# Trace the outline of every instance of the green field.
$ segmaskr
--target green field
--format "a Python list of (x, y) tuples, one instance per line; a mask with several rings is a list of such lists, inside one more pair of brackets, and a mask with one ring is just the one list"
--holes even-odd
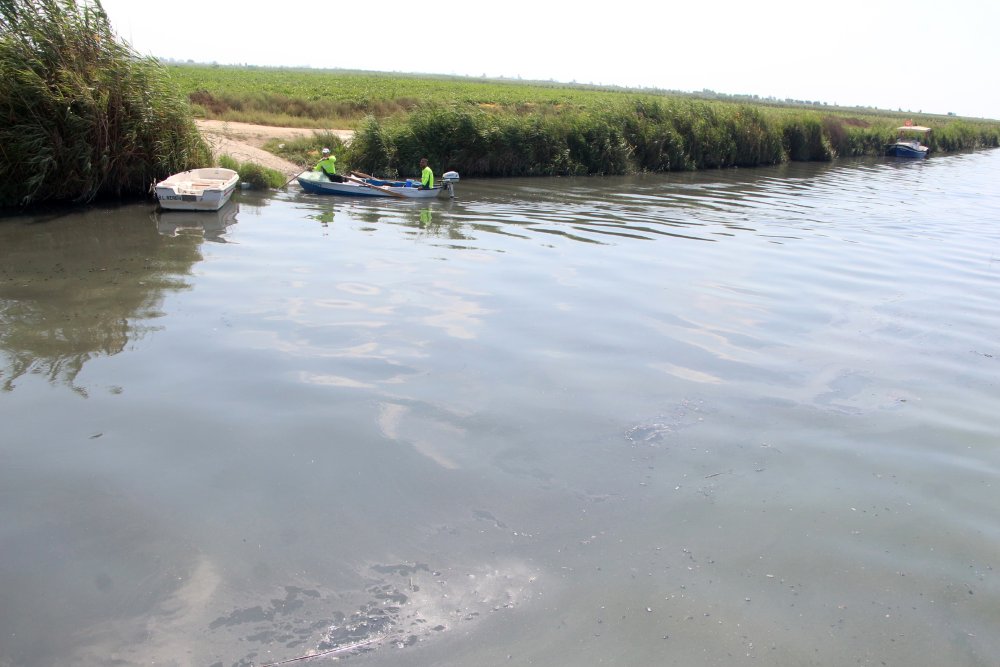
[[(947, 124), (959, 119), (951, 116), (882, 110), (869, 107), (839, 107), (818, 103), (781, 101), (745, 96), (728, 96), (707, 91), (699, 93), (646, 89), (634, 89), (552, 82), (386, 73), (357, 71), (171, 64), (167, 70), (182, 92), (191, 98), (196, 115), (227, 120), (287, 126), (328, 127), (331, 120), (339, 121), (339, 126), (353, 126), (368, 114), (380, 118), (407, 113), (420, 108), (443, 106), (511, 110), (523, 113), (592, 109), (620, 102), (623, 98), (652, 100), (681, 99), (730, 104), (746, 104), (773, 109), (808, 110), (854, 118), (870, 123), (908, 119), (924, 124)], [(960, 119), (974, 124), (993, 124), (1000, 121)]]
[(409, 113), (420, 108), (454, 105), (471, 108), (515, 110), (525, 113), (589, 108), (621, 99), (624, 91), (553, 83), (346, 71), (192, 65), (170, 65), (167, 69), (182, 91), (191, 99), (196, 115), (225, 120), (286, 126), (319, 127), (351, 127), (368, 115), (382, 118)]

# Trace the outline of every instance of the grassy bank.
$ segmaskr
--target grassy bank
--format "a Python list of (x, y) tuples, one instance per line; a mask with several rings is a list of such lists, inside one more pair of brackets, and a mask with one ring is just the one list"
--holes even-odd
[[(467, 176), (499, 176), (626, 173), (769, 165), (791, 160), (804, 161), (881, 154), (896, 135), (896, 128), (908, 119), (935, 128), (929, 140), (933, 152), (1000, 146), (1000, 123), (944, 116), (895, 113), (866, 109), (707, 100), (675, 93), (619, 90), (551, 83), (332, 71), (174, 65), (168, 71), (189, 95), (196, 112), (207, 117), (305, 127), (354, 127), (358, 131), (351, 146), (335, 150), (343, 162), (359, 170), (390, 175), (412, 175), (420, 156), (426, 156), (441, 170), (454, 169)], [(283, 156), (293, 160), (309, 146), (300, 146)]]
[(256, 190), (263, 190), (271, 188), (279, 188), (288, 181), (281, 172), (261, 166), (253, 162), (240, 162), (228, 155), (221, 155), (218, 161), (220, 167), (233, 170), (238, 173), (241, 185)]
[(99, 2), (2, 0), (0, 4), (0, 118), (0, 207), (25, 206), (46, 201), (88, 202), (97, 197), (144, 194), (154, 181), (173, 172), (210, 163), (211, 155), (193, 124), (187, 100), (157, 61), (139, 56), (116, 39)]

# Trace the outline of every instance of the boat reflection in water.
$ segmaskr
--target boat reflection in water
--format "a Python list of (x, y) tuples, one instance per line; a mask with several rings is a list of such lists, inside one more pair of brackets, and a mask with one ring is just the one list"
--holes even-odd
[(227, 242), (225, 235), (229, 227), (237, 222), (236, 217), (239, 211), (239, 204), (233, 201), (229, 201), (221, 208), (216, 211), (190, 211), (157, 209), (151, 215), (160, 234), (171, 237), (186, 234), (202, 234), (206, 240), (223, 243)]

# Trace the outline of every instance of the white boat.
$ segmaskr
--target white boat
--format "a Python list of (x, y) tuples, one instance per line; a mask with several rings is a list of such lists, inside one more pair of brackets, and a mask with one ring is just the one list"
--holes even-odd
[(404, 181), (385, 180), (367, 176), (345, 176), (343, 182), (331, 182), (321, 171), (305, 171), (296, 178), (303, 190), (310, 193), (358, 197), (373, 197), (415, 199), (435, 198), (445, 193), (454, 198), (453, 183), (459, 179), (459, 175), (451, 170), (442, 176), (441, 184), (429, 189), (422, 189), (419, 182), (410, 180)]
[(922, 158), (926, 157), (929, 150), (928, 146), (921, 144), (920, 140), (928, 135), (932, 130), (928, 127), (909, 124), (897, 128), (898, 136), (896, 141), (888, 147), (888, 155), (897, 157), (916, 158)]
[(175, 174), (156, 184), (155, 191), (161, 207), (165, 209), (217, 211), (231, 198), (239, 179), (237, 171), (221, 168), (200, 168)]

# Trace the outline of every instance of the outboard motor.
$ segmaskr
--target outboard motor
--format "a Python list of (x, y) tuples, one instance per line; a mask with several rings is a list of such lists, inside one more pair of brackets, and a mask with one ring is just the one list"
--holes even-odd
[(455, 197), (454, 192), (453, 183), (461, 179), (457, 171), (448, 171), (443, 174), (442, 177), (443, 182), (448, 191), (450, 199)]

